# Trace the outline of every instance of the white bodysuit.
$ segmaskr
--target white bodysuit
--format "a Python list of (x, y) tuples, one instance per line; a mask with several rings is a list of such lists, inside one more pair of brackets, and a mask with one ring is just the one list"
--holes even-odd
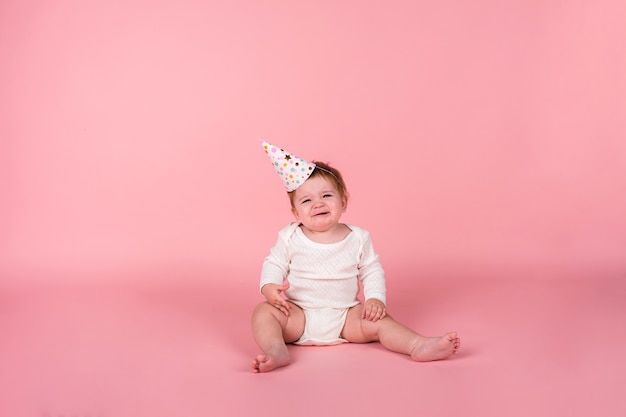
[(260, 288), (269, 283), (281, 285), (286, 278), (291, 286), (285, 293), (289, 300), (303, 309), (306, 318), (305, 331), (296, 344), (320, 345), (335, 344), (346, 342), (341, 336), (348, 309), (358, 304), (359, 280), (362, 284), (365, 299), (375, 298), (386, 304), (386, 293), (383, 269), (373, 248), (369, 232), (357, 226), (347, 225), (352, 231), (340, 242), (328, 244), (314, 242), (307, 237), (297, 223), (292, 223), (279, 232), (277, 243), (271, 250), (263, 265), (261, 275)]

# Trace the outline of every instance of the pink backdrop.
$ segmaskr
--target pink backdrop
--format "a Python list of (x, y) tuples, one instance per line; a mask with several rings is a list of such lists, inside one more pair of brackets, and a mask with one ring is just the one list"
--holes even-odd
[(279, 1), (3, 0), (0, 9), (0, 288), (74, 283), (194, 280), (219, 287), (226, 298), (245, 291), (248, 307), (256, 301), (257, 272), (279, 229), (291, 219), (287, 198), (257, 139), (266, 139), (302, 157), (327, 161), (343, 170), (352, 198), (344, 220), (370, 229), (384, 265), (396, 274), (390, 288), (412, 285), (414, 276), (442, 270), (462, 278), (489, 274), (499, 280), (518, 270), (559, 271), (537, 275), (546, 280), (575, 271), (624, 277), (626, 266), (626, 29), (626, 4), (619, 0), (540, 2), (462, 1)]
[(503, 263), (530, 262), (623, 267), (626, 263), (626, 57), (623, 47), (626, 26), (619, 24), (625, 10), (621, 1), (502, 4), (494, 1), (444, 3), (403, 1), (377, 2), (147, 2), (125, 1), (4, 1), (0, 7), (0, 118), (2, 186), (0, 260), (3, 271), (18, 273), (35, 269), (99, 268), (105, 266), (221, 262), (227, 265), (242, 258), (260, 260), (279, 227), (291, 219), (286, 200), (256, 140), (263, 137), (305, 158), (328, 160), (344, 170), (353, 199), (345, 219), (373, 230), (379, 252), (389, 260)]

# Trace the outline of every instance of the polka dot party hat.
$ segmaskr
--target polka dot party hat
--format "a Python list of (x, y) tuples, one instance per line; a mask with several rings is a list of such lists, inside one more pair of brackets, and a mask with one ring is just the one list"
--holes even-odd
[(280, 177), (287, 191), (290, 192), (295, 190), (306, 181), (316, 167), (314, 163), (307, 161), (287, 152), (282, 149), (262, 140), (262, 144), (277, 173)]

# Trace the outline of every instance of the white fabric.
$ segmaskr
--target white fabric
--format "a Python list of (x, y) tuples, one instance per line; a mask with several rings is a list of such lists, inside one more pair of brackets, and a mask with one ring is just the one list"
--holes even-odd
[[(359, 281), (362, 282), (365, 299), (376, 298), (386, 304), (384, 272), (373, 247), (369, 234), (366, 230), (354, 225), (347, 225), (351, 230), (347, 237), (340, 242), (324, 244), (311, 241), (304, 233), (297, 223), (292, 223), (279, 232), (277, 243), (271, 250), (263, 265), (260, 283), (260, 288), (269, 283), (282, 284), (286, 278), (291, 286), (285, 293), (289, 300), (305, 310), (336, 309), (345, 310), (358, 304)], [(309, 328), (312, 323), (307, 323), (305, 334), (315, 334), (320, 333), (326, 338), (330, 337), (323, 326), (317, 329)], [(345, 322), (345, 313), (343, 315), (340, 330)], [(320, 321), (314, 320), (319, 325)]]
[(305, 327), (304, 332), (300, 338), (295, 344), (302, 345), (334, 345), (349, 342), (340, 336), (347, 317), (348, 309), (325, 308), (323, 309), (303, 309), (305, 316)]

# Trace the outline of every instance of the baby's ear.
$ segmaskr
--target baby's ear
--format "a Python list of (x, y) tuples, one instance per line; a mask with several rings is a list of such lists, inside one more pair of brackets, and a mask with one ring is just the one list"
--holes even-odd
[(294, 214), (295, 219), (299, 221), (299, 216), (296, 209), (292, 205), (291, 209), (293, 216)]

